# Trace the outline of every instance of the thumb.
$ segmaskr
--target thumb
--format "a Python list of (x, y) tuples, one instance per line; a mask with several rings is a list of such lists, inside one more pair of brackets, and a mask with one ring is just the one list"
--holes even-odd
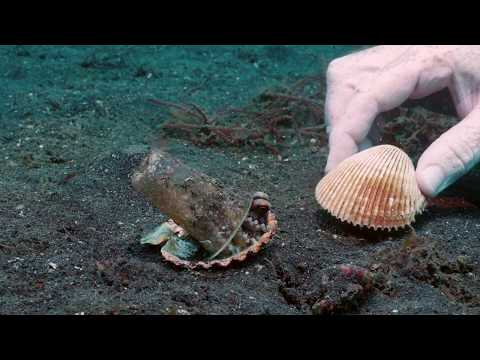
[(427, 196), (434, 197), (453, 183), (473, 168), (476, 164), (480, 162), (480, 107), (477, 106), (466, 118), (443, 134), (423, 153), (418, 162), (416, 173), (417, 181), (421, 191)]

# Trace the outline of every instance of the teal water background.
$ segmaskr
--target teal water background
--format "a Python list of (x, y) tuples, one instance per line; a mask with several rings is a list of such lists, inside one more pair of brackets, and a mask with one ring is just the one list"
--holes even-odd
[(206, 86), (195, 93), (195, 101), (208, 107), (222, 106), (228, 98), (228, 104), (237, 105), (253, 97), (259, 90), (290, 78), (297, 78), (309, 73), (320, 73), (332, 59), (356, 50), (359, 46), (318, 45), (306, 46), (220, 46), (216, 45), (160, 46), (0, 46), (0, 68), (2, 80), (0, 94), (4, 100), (0, 108), (0, 113), (10, 119), (27, 112), (35, 113), (42, 112), (49, 106), (49, 100), (60, 100), (66, 107), (84, 97), (124, 97), (125, 103), (138, 96), (160, 95), (171, 99), (188, 97), (189, 90), (206, 82)]

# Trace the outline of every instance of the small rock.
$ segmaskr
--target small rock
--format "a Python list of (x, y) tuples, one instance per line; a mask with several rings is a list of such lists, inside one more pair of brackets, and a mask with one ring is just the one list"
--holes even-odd
[(459, 270), (462, 273), (467, 273), (471, 271), (473, 267), (472, 267), (470, 258), (467, 256), (460, 255), (462, 256), (458, 256), (457, 259), (456, 259)]
[(179, 315), (190, 315), (190, 314), (187, 310), (180, 308), (176, 310), (176, 314)]
[(309, 265), (305, 262), (303, 262), (298, 264), (297, 263), (296, 268), (302, 273), (303, 273), (307, 270), (308, 266)]

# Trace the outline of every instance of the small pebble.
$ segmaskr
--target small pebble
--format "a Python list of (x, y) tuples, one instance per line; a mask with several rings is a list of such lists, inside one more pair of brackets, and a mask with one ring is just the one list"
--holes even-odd
[(176, 314), (179, 315), (190, 315), (190, 314), (187, 310), (180, 308), (178, 310), (177, 308)]
[(296, 265), (296, 266), (299, 271), (303, 273), (304, 272), (305, 272), (308, 266), (307, 263), (303, 262)]

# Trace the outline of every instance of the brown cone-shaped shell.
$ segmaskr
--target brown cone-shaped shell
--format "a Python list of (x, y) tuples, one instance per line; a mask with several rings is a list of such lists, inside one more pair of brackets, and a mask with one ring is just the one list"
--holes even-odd
[(390, 145), (380, 145), (358, 153), (343, 161), (320, 181), (316, 188), (315, 195), (319, 204), (334, 216), (346, 222), (356, 225), (369, 227), (375, 229), (397, 229), (410, 224), (414, 221), (415, 215), (422, 212), (426, 204), (426, 200), (420, 191), (416, 182), (414, 165), (408, 155), (398, 148)]

